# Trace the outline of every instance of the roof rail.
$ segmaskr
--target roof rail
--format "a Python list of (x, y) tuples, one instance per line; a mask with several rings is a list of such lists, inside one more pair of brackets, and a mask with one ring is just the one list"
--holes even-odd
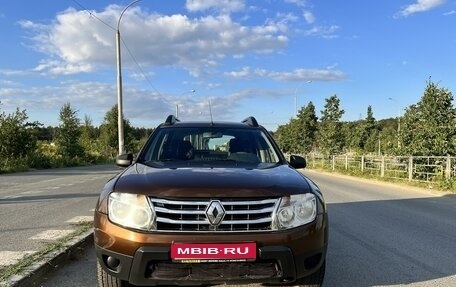
[(169, 115), (166, 119), (164, 124), (167, 125), (173, 125), (177, 122), (179, 122), (179, 118), (178, 120), (174, 115)]
[(259, 125), (257, 121), (253, 116), (250, 116), (248, 117), (241, 122), (244, 123), (250, 126), (255, 127), (259, 127)]

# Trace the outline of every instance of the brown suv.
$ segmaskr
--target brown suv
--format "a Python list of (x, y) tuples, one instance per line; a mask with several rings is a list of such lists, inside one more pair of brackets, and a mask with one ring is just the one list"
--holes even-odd
[(117, 164), (127, 168), (106, 184), (98, 200), (94, 220), (96, 249), (98, 260), (98, 286), (206, 285), (224, 283), (260, 283), (288, 285), (321, 286), (324, 276), (328, 235), (327, 214), (323, 196), (315, 184), (294, 168), (305, 168), (305, 160), (298, 156), (291, 156), (289, 163), (280, 151), (270, 134), (251, 116), (241, 123), (223, 122), (180, 122), (173, 116), (169, 116), (166, 121), (155, 129), (135, 160), (131, 154), (118, 156)]

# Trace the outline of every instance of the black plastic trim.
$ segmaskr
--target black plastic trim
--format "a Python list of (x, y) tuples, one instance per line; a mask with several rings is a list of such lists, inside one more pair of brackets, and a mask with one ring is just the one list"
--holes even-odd
[(259, 127), (259, 125), (257, 121), (253, 116), (250, 116), (248, 117), (241, 122), (244, 123), (252, 127)]
[(179, 122), (179, 118), (178, 120), (174, 115), (169, 115), (166, 119), (164, 124), (167, 125), (173, 125), (177, 122)]

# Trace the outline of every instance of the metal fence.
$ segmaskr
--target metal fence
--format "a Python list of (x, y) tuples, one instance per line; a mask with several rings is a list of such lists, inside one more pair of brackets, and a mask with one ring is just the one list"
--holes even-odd
[(446, 179), (456, 179), (456, 157), (446, 156), (385, 156), (353, 155), (340, 155), (326, 156), (315, 154), (310, 154), (305, 156), (308, 168), (319, 168), (337, 170), (344, 170), (375, 175), (382, 177), (400, 179), (411, 181), (416, 181), (429, 182)]

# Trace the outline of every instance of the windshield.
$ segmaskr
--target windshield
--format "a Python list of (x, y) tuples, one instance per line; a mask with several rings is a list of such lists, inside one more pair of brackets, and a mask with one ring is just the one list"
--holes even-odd
[(196, 128), (178, 127), (159, 129), (143, 151), (140, 161), (149, 165), (166, 167), (179, 166), (214, 165), (241, 166), (248, 166), (254, 168), (266, 168), (274, 165), (280, 162), (280, 158), (269, 139), (263, 131), (258, 129), (227, 128), (215, 127), (200, 127)]

